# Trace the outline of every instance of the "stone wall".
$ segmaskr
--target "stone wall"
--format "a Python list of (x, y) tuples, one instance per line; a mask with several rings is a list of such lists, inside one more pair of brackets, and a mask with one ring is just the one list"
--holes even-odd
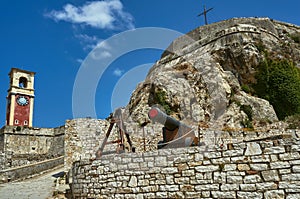
[(6, 166), (6, 162), (5, 153), (0, 152), (0, 170), (3, 170)]
[(217, 38), (221, 36), (217, 35), (219, 34), (215, 35), (215, 34), (225, 30), (226, 29), (236, 26), (236, 24), (248, 24), (256, 27), (260, 29), (260, 30), (264, 30), (268, 33), (273, 34), (271, 35), (277, 36), (277, 31), (273, 23), (274, 21), (268, 18), (233, 18), (231, 19), (222, 21), (204, 26), (201, 26), (191, 31), (185, 35), (174, 40), (164, 53), (162, 54), (162, 58), (163, 57), (169, 54), (168, 51), (173, 52), (174, 52), (179, 55), (183, 53), (180, 52), (186, 47), (197, 41), (198, 45), (204, 45)]
[[(73, 162), (82, 159), (86, 159), (95, 158), (96, 152), (100, 146), (104, 139), (106, 133), (110, 124), (108, 121), (104, 120), (93, 119), (87, 118), (78, 118), (80, 119), (67, 120), (65, 126), (66, 131), (65, 132), (65, 170), (68, 171), (71, 167)], [(115, 149), (115, 147), (111, 145), (105, 146), (105, 151), (111, 151)], [(113, 139), (116, 134), (114, 128), (109, 140), (109, 141), (113, 140)]]
[(25, 165), (18, 167), (9, 168), (9, 169), (0, 170), (0, 183), (4, 183), (15, 180), (22, 179), (35, 175), (39, 174), (43, 172), (63, 165), (64, 159), (63, 155), (60, 157), (46, 160), (31, 164)]
[(34, 163), (45, 160), (58, 157), (64, 155), (64, 127), (52, 128), (36, 128), (20, 127), (6, 126), (1, 129), (1, 137), (3, 137), (2, 142), (0, 142), (2, 148), (5, 155), (5, 166), (1, 169), (6, 169), (18, 166)]
[(74, 198), (199, 198), (300, 198), (300, 146), (299, 131), (292, 130), (283, 132), (276, 130), (262, 133), (256, 132), (207, 132), (212, 137), (206, 136), (206, 145), (186, 148), (165, 149), (143, 153), (132, 153), (104, 156), (99, 160), (82, 160), (75, 162), (72, 169), (73, 179), (71, 190)]
[(4, 151), (4, 136), (3, 129), (0, 129), (0, 153)]

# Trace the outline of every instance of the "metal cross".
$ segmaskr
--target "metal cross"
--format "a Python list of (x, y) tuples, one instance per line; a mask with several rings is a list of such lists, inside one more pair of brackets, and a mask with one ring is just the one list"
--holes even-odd
[(204, 15), (205, 23), (206, 26), (208, 24), (207, 19), (207, 13), (213, 9), (214, 8), (209, 8), (207, 11), (205, 6), (204, 4), (204, 12), (200, 13), (198, 16), (198, 17), (202, 15)]

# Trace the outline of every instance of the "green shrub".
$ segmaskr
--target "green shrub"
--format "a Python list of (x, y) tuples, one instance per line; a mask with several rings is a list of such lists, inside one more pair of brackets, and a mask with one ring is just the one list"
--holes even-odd
[(245, 128), (253, 130), (254, 127), (253, 126), (252, 122), (248, 119), (241, 121), (241, 125)]
[(172, 113), (171, 106), (170, 107), (169, 103), (166, 102), (167, 95), (165, 91), (161, 90), (160, 90), (154, 93), (154, 99), (157, 104), (161, 105), (164, 109), (166, 114), (170, 115)]
[(258, 51), (262, 53), (262, 52), (266, 52), (266, 48), (262, 41), (259, 42), (255, 44), (255, 45), (258, 50)]
[(240, 108), (240, 110), (244, 112), (248, 117), (248, 118), (251, 122), (253, 120), (252, 115), (253, 117), (253, 111), (251, 106), (249, 105), (241, 105)]
[(294, 42), (295, 42), (299, 44), (300, 44), (300, 34), (292, 34), (291, 36), (290, 34), (290, 38), (294, 40)]
[(272, 104), (274, 108), (279, 119), (283, 120), (285, 117), (300, 113), (300, 72), (299, 68), (295, 67), (293, 63), (286, 60), (276, 60), (267, 58), (259, 64), (258, 69), (256, 76), (257, 83), (253, 87), (255, 91), (258, 96), (267, 100)]
[(251, 87), (250, 89), (249, 85), (245, 84), (244, 83), (241, 87), (242, 90), (247, 93), (251, 93)]
[(295, 114), (297, 115), (290, 116), (286, 118), (286, 122), (288, 123), (288, 128), (291, 129), (299, 129), (300, 127), (300, 114)]

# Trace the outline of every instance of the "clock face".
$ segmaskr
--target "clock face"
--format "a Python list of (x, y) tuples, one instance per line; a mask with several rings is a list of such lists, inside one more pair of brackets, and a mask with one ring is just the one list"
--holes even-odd
[(17, 98), (17, 102), (20, 106), (24, 106), (28, 105), (29, 101), (26, 97), (22, 96), (20, 96)]

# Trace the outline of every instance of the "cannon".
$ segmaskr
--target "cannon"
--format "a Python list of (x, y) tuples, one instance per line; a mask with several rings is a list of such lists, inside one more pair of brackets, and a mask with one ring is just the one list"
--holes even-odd
[(158, 143), (158, 149), (165, 148), (174, 148), (183, 147), (194, 146), (198, 145), (198, 139), (195, 135), (195, 133), (193, 129), (185, 124), (166, 114), (157, 107), (152, 107), (148, 113), (148, 116), (151, 121), (156, 122), (157, 122), (164, 125), (163, 129), (162, 127), (163, 140)]

